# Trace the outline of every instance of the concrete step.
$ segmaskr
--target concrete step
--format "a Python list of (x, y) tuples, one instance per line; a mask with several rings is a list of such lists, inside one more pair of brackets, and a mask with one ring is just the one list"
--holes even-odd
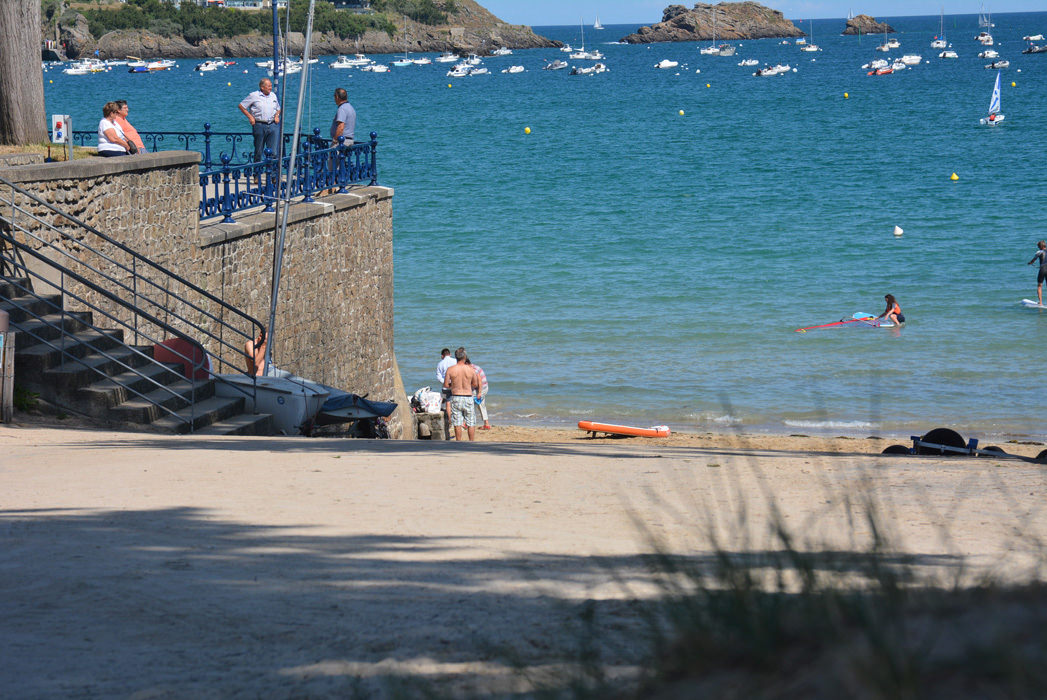
[(31, 289), (29, 278), (0, 276), (0, 299), (10, 299), (26, 295), (26, 290)]
[(11, 324), (16, 325), (26, 321), (34, 319), (34, 315), (41, 316), (52, 314), (63, 310), (61, 295), (46, 295), (40, 296), (26, 295), (19, 290), (12, 290), (20, 293), (9, 296), (0, 292), (0, 308), (8, 312)]
[(76, 360), (71, 359), (56, 366), (39, 371), (35, 362), (26, 361), (21, 352), (16, 354), (16, 383), (31, 391), (36, 392), (49, 401), (57, 400), (64, 395), (71, 401), (76, 391), (104, 378), (125, 371), (127, 367), (141, 367), (153, 361), (149, 356), (144, 357), (126, 346), (116, 345), (101, 352), (93, 351)]
[(42, 315), (40, 319), (32, 318), (12, 324), (12, 328), (20, 333), (20, 346), (26, 346), (46, 340), (52, 341), (66, 333), (76, 333), (89, 330), (89, 325), (92, 321), (92, 316), (90, 312), (66, 312), (65, 314), (53, 313)]
[(19, 337), (16, 363), (16, 371), (25, 368), (37, 372), (42, 372), (59, 368), (75, 362), (74, 358), (86, 358), (101, 351), (107, 352), (119, 348), (124, 348), (122, 341), (122, 330), (108, 330), (101, 333), (93, 330), (84, 330), (45, 342), (36, 341), (27, 335)]
[[(109, 378), (92, 382), (78, 391), (78, 399), (101, 410), (108, 410), (141, 394), (147, 394), (159, 388), (184, 379), (181, 365), (160, 363), (145, 363), (133, 371), (129, 370), (115, 374)], [(138, 348), (144, 352), (146, 348)]]
[(169, 415), (165, 408), (177, 411), (189, 407), (194, 396), (197, 405), (214, 396), (214, 383), (211, 379), (191, 381), (183, 377), (161, 388), (156, 388), (139, 396), (132, 393), (128, 399), (109, 409), (108, 414), (113, 420), (141, 424), (147, 424)]
[(198, 436), (221, 435), (242, 435), (269, 436), (276, 433), (271, 414), (257, 414), (241, 413), (213, 423), (207, 426), (195, 430), (193, 434)]
[(194, 430), (208, 426), (236, 415), (243, 413), (245, 402), (243, 398), (228, 398), (212, 397), (199, 402), (193, 407), (188, 407), (181, 409), (174, 415), (166, 415), (156, 420), (152, 421), (149, 425), (159, 431), (173, 433), (185, 433), (190, 431), (190, 423)]

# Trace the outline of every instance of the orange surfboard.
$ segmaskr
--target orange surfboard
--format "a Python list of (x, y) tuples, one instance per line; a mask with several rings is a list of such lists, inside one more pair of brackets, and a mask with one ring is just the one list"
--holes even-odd
[(611, 424), (600, 423), (591, 421), (578, 421), (578, 428), (590, 432), (594, 437), (596, 433), (605, 433), (615, 435), (646, 437), (668, 437), (671, 433), (669, 426), (655, 426), (648, 428), (643, 428)]

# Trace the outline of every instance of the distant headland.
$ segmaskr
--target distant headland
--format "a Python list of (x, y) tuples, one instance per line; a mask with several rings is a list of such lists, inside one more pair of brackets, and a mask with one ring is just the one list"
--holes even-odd
[(895, 33), (894, 29), (884, 22), (879, 22), (874, 18), (867, 15), (861, 14), (847, 20), (847, 23), (842, 35), (880, 34), (889, 33)]
[[(327, 8), (328, 12), (346, 13), (349, 22), (338, 22), (326, 30), (314, 31), (311, 51), (314, 55), (360, 53), (437, 52), (486, 53), (503, 46), (514, 49), (556, 47), (563, 44), (538, 35), (528, 26), (506, 24), (473, 0), (445, 0), (435, 4), (444, 11), (414, 19), (398, 12), (359, 14)], [(99, 58), (184, 58), (265, 56), (272, 53), (272, 34), (259, 30), (237, 33), (201, 26), (186, 27), (168, 17), (152, 17), (140, 12), (141, 26), (110, 27), (103, 12), (119, 12), (130, 5), (114, 4), (108, 7), (81, 11), (68, 10), (56, 16), (42, 18), (43, 37), (53, 49), (44, 51), (44, 59), (58, 60), (98, 54)], [(291, 31), (286, 49), (293, 54), (303, 53), (305, 40), (304, 33)], [(227, 8), (208, 12), (237, 13), (250, 11)], [(263, 24), (254, 21), (262, 11), (253, 11), (250, 24)], [(167, 7), (161, 7), (163, 12), (175, 12)], [(383, 7), (381, 3), (373, 2), (372, 7)]]
[(719, 39), (731, 40), (769, 38), (798, 37), (804, 36), (804, 32), (798, 28), (779, 11), (768, 8), (756, 2), (711, 4), (696, 3), (691, 10), (682, 5), (670, 5), (663, 12), (662, 21), (652, 26), (644, 26), (634, 33), (622, 38), (621, 41), (634, 44), (641, 43), (699, 41)]

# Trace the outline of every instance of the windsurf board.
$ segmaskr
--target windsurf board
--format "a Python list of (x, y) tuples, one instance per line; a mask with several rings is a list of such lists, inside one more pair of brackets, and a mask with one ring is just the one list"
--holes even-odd
[(1047, 309), (1047, 305), (1044, 305), (1030, 299), (1022, 299), (1021, 304), (1025, 307), (1029, 308), (1042, 309)]

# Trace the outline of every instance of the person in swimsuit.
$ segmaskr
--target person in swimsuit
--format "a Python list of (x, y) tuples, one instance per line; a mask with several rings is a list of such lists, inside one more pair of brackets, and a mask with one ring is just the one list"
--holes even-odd
[(1038, 249), (1032, 260), (1029, 261), (1029, 265), (1039, 261), (1039, 270), (1037, 278), (1037, 294), (1038, 302), (1042, 307), (1043, 303), (1043, 296), (1042, 292), (1044, 283), (1047, 278), (1047, 241), (1041, 240), (1037, 244)]
[(897, 327), (905, 322), (905, 317), (902, 313), (899, 305), (894, 296), (890, 294), (885, 294), (886, 307), (885, 311), (875, 318), (879, 319), (883, 318), (894, 323)]

